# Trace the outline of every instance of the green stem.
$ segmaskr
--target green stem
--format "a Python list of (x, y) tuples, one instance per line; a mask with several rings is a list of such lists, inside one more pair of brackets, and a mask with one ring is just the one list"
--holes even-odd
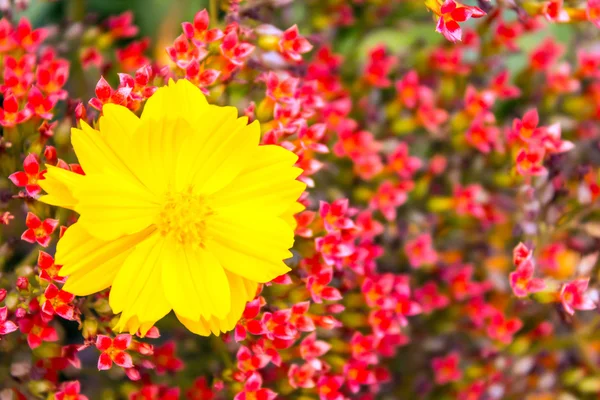
[(209, 0), (209, 12), (211, 25), (213, 26), (217, 25), (218, 13), (218, 0)]

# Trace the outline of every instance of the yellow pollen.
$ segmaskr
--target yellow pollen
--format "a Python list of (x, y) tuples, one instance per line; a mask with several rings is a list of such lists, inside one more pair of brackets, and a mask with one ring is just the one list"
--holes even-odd
[(194, 194), (190, 187), (187, 191), (178, 193), (168, 192), (165, 196), (165, 201), (158, 217), (157, 227), (161, 236), (169, 236), (182, 244), (189, 244), (202, 246), (205, 238), (206, 226), (207, 218), (213, 215), (213, 211), (206, 203), (204, 197)]

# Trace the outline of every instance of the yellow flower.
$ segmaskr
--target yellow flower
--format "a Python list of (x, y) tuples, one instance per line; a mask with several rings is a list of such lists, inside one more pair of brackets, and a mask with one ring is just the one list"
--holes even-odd
[(132, 333), (140, 330), (142, 334), (172, 310), (188, 329), (200, 335), (218, 334), (233, 329), (249, 300), (254, 299), (258, 283), (267, 282), (289, 270), (283, 261), (291, 256), (289, 249), (294, 243), (293, 214), (302, 208), (296, 201), (306, 186), (295, 179), (302, 171), (294, 166), (297, 156), (279, 146), (267, 145), (259, 146), (260, 130), (257, 122), (247, 125), (247, 117), (238, 118), (236, 108), (209, 105), (199, 89), (185, 79), (159, 89), (148, 101), (140, 118), (122, 106), (106, 104), (97, 131), (82, 122), (82, 129), (72, 129), (71, 142), (86, 176), (51, 166), (40, 185), (48, 193), (40, 199), (49, 204), (71, 209), (80, 214), (79, 220), (67, 230), (57, 246), (56, 263), (63, 266), (59, 274), (69, 276), (63, 289), (77, 295), (88, 295), (111, 287), (109, 303), (115, 313), (122, 313), (115, 329)]

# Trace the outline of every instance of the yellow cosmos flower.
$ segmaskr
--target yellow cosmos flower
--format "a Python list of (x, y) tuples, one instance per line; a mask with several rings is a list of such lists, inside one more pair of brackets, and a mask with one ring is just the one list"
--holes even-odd
[(68, 277), (64, 289), (77, 295), (88, 295), (111, 287), (109, 303), (115, 313), (122, 313), (116, 329), (144, 333), (173, 309), (181, 322), (191, 331), (201, 335), (218, 334), (233, 329), (249, 300), (254, 299), (258, 283), (267, 282), (289, 270), (283, 261), (291, 256), (289, 249), (294, 243), (293, 214), (303, 209), (296, 201), (306, 186), (295, 179), (302, 171), (294, 166), (297, 156), (278, 146), (269, 145), (259, 146), (260, 130), (257, 122), (247, 125), (247, 117), (238, 118), (236, 108), (209, 105), (199, 89), (185, 79), (159, 89), (147, 102), (140, 118), (122, 106), (106, 104), (97, 130), (82, 122), (82, 129), (72, 129), (71, 142), (86, 176), (50, 166), (40, 186), (48, 193), (40, 199), (49, 204), (71, 209), (80, 214), (79, 220), (67, 230), (57, 245), (56, 263), (63, 266), (59, 273)]

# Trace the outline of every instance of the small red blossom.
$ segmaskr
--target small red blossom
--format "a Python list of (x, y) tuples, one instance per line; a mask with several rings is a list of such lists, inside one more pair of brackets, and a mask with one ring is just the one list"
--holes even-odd
[(388, 87), (392, 84), (388, 77), (392, 69), (396, 65), (397, 60), (394, 56), (388, 55), (385, 46), (380, 45), (371, 49), (369, 53), (368, 63), (367, 63), (363, 77), (366, 83), (375, 87), (382, 88)]
[(20, 331), (27, 335), (27, 341), (30, 348), (34, 349), (40, 346), (44, 342), (53, 342), (59, 339), (56, 331), (53, 327), (49, 326), (47, 321), (43, 319), (41, 314), (36, 314), (32, 316), (26, 316), (18, 321)]
[(126, 11), (119, 15), (109, 17), (107, 21), (107, 25), (110, 35), (113, 39), (128, 38), (136, 36), (138, 33), (138, 29), (133, 23), (133, 19), (134, 17), (132, 11)]
[(226, 34), (219, 48), (220, 48), (221, 54), (235, 66), (242, 66), (246, 60), (254, 50), (255, 46), (245, 42), (240, 41), (236, 30), (232, 30)]
[(572, 315), (574, 314), (575, 310), (591, 310), (596, 308), (596, 304), (594, 302), (586, 292), (590, 278), (580, 278), (564, 284), (561, 288), (559, 295), (559, 298), (566, 312)]
[(219, 40), (225, 35), (219, 28), (208, 29), (210, 21), (208, 11), (204, 9), (196, 14), (192, 23), (186, 22), (182, 23), (183, 30), (188, 39), (192, 40), (192, 42), (198, 46), (202, 46)]
[(25, 18), (21, 18), (21, 19), (12, 34), (12, 38), (16, 44), (25, 50), (31, 52), (35, 51), (48, 35), (48, 31), (43, 28), (33, 29), (29, 21)]
[(510, 344), (513, 339), (513, 335), (521, 329), (523, 325), (522, 321), (517, 318), (507, 319), (500, 311), (496, 310), (493, 314), (488, 323), (487, 333), (490, 338), (497, 340), (505, 344)]
[(446, 0), (441, 6), (440, 8), (435, 1), (437, 7), (433, 7), (433, 11), (439, 16), (436, 31), (442, 34), (448, 40), (452, 42), (460, 41), (462, 38), (462, 31), (459, 23), (463, 22), (471, 18), (480, 18), (486, 15), (486, 13), (478, 7), (465, 5), (454, 0)]
[(427, 233), (423, 233), (414, 239), (406, 243), (404, 250), (409, 260), (411, 267), (418, 268), (424, 265), (432, 265), (437, 262), (438, 256), (433, 246), (431, 235)]
[(22, 123), (26, 121), (32, 116), (32, 112), (29, 108), (25, 108), (19, 111), (19, 104), (17, 99), (13, 93), (9, 91), (4, 93), (3, 105), (0, 109), (0, 125), (7, 128), (13, 127), (18, 124)]
[(148, 49), (150, 42), (149, 38), (145, 38), (139, 41), (134, 41), (124, 48), (116, 50), (116, 57), (123, 71), (131, 72), (143, 67), (151, 62), (143, 53)]
[(411, 70), (400, 80), (396, 82), (396, 85), (395, 85), (398, 96), (403, 105), (410, 109), (414, 109), (416, 106), (418, 101), (419, 87), (419, 78), (417, 73), (415, 70)]
[(17, 325), (12, 321), (8, 320), (8, 310), (6, 306), (4, 307), (0, 307), (0, 335), (5, 335), (15, 331), (18, 329)]
[(408, 197), (406, 191), (398, 185), (394, 185), (391, 181), (386, 181), (381, 184), (372, 198), (370, 204), (371, 208), (379, 210), (382, 213), (386, 220), (391, 221), (396, 218), (396, 211), (398, 207), (405, 203)]
[(51, 239), (51, 235), (57, 227), (59, 223), (59, 220), (49, 218), (42, 221), (35, 214), (28, 212), (26, 219), (26, 225), (28, 229), (22, 234), (21, 239), (30, 243), (37, 243), (44, 247), (48, 246)]
[(462, 377), (462, 372), (459, 367), (460, 360), (460, 356), (458, 352), (453, 352), (448, 355), (444, 357), (437, 357), (432, 360), (432, 367), (434, 371), (435, 375), (435, 382), (440, 385), (460, 380)]
[(438, 287), (435, 283), (430, 281), (426, 283), (421, 287), (417, 289), (415, 289), (414, 294), (415, 299), (421, 308), (424, 313), (429, 313), (437, 309), (441, 309), (447, 307), (450, 303), (450, 299), (445, 295), (440, 293)]
[(61, 390), (56, 393), (55, 396), (56, 400), (88, 400), (87, 396), (80, 394), (80, 381), (69, 381), (71, 382), (66, 382), (62, 385)]
[(47, 95), (52, 95), (54, 98), (64, 100), (67, 96), (67, 92), (63, 88), (69, 76), (69, 64), (66, 60), (54, 58), (54, 54), (51, 51), (42, 58), (41, 64), (37, 67), (36, 74), (36, 84), (39, 89)]
[(10, 221), (14, 219), (14, 217), (10, 212), (6, 211), (1, 214), (0, 215), (0, 224), (4, 225), (8, 225), (10, 222)]
[(600, 0), (588, 0), (587, 2), (586, 13), (588, 20), (592, 22), (596, 27), (600, 28)]
[(38, 88), (34, 86), (29, 92), (28, 99), (27, 107), (30, 111), (31, 115), (36, 115), (43, 119), (50, 120), (53, 116), (52, 110), (56, 102), (56, 99), (49, 96), (45, 97), (42, 93)]
[(546, 288), (543, 279), (537, 278), (533, 278), (534, 272), (534, 265), (533, 260), (530, 258), (518, 265), (516, 270), (509, 275), (509, 281), (514, 294), (518, 297), (526, 297), (528, 294), (538, 292)]
[(570, 19), (568, 12), (563, 8), (563, 0), (550, 0), (544, 2), (542, 8), (542, 12), (546, 19), (553, 22), (568, 22)]
[(546, 169), (543, 165), (545, 153), (543, 149), (536, 148), (532, 149), (521, 149), (517, 155), (516, 160), (516, 169), (519, 174), (525, 176), (538, 176), (542, 175), (546, 173)]
[(156, 368), (157, 374), (163, 374), (166, 372), (176, 372), (182, 369), (184, 365), (181, 359), (177, 358), (175, 354), (175, 350), (176, 350), (174, 341), (168, 341), (159, 347), (155, 347), (153, 353), (153, 362)]
[(345, 229), (350, 229), (354, 227), (354, 222), (347, 216), (348, 212), (348, 206), (349, 202), (348, 199), (339, 199), (330, 204), (323, 201), (320, 202), (319, 211), (320, 216), (323, 220), (326, 230), (329, 232)]
[(391, 169), (398, 174), (399, 177), (403, 179), (411, 179), (416, 171), (420, 169), (422, 165), (421, 159), (409, 155), (408, 146), (405, 142), (401, 142), (388, 158), (388, 164)]
[(317, 383), (317, 391), (319, 395), (319, 400), (343, 400), (345, 397), (340, 391), (344, 382), (344, 377), (336, 375), (326, 375), (320, 377)]
[(50, 284), (46, 289), (43, 298), (46, 299), (42, 302), (41, 309), (43, 313), (50, 317), (56, 314), (67, 320), (75, 320), (75, 308), (72, 303), (75, 297), (74, 295), (63, 290), (57, 288), (54, 284)]
[(244, 385), (243, 391), (237, 394), (234, 398), (234, 400), (272, 400), (276, 398), (277, 394), (271, 390), (266, 388), (262, 388), (262, 378), (259, 373), (255, 372), (250, 375), (250, 376), (246, 381)]
[(315, 360), (327, 353), (331, 349), (331, 345), (324, 341), (316, 339), (316, 333), (313, 333), (309, 335), (301, 342), (300, 347), (300, 354), (302, 358), (306, 361), (310, 361)]
[(287, 59), (296, 62), (302, 62), (302, 54), (306, 53), (312, 50), (312, 46), (308, 40), (299, 34), (297, 26), (293, 24), (293, 26), (284, 31), (279, 42), (279, 52)]
[(104, 335), (98, 335), (96, 341), (96, 346), (101, 352), (98, 362), (98, 370), (106, 370), (111, 368), (114, 363), (124, 368), (132, 368), (133, 364), (131, 356), (126, 351), (131, 343), (131, 335), (127, 334), (119, 334), (113, 339)]
[(9, 178), (17, 187), (24, 187), (26, 192), (29, 196), (34, 197), (40, 193), (41, 189), (37, 181), (42, 180), (46, 170), (40, 171), (40, 165), (37, 156), (33, 154), (29, 154), (24, 160), (23, 165), (23, 171), (16, 172), (10, 175)]

